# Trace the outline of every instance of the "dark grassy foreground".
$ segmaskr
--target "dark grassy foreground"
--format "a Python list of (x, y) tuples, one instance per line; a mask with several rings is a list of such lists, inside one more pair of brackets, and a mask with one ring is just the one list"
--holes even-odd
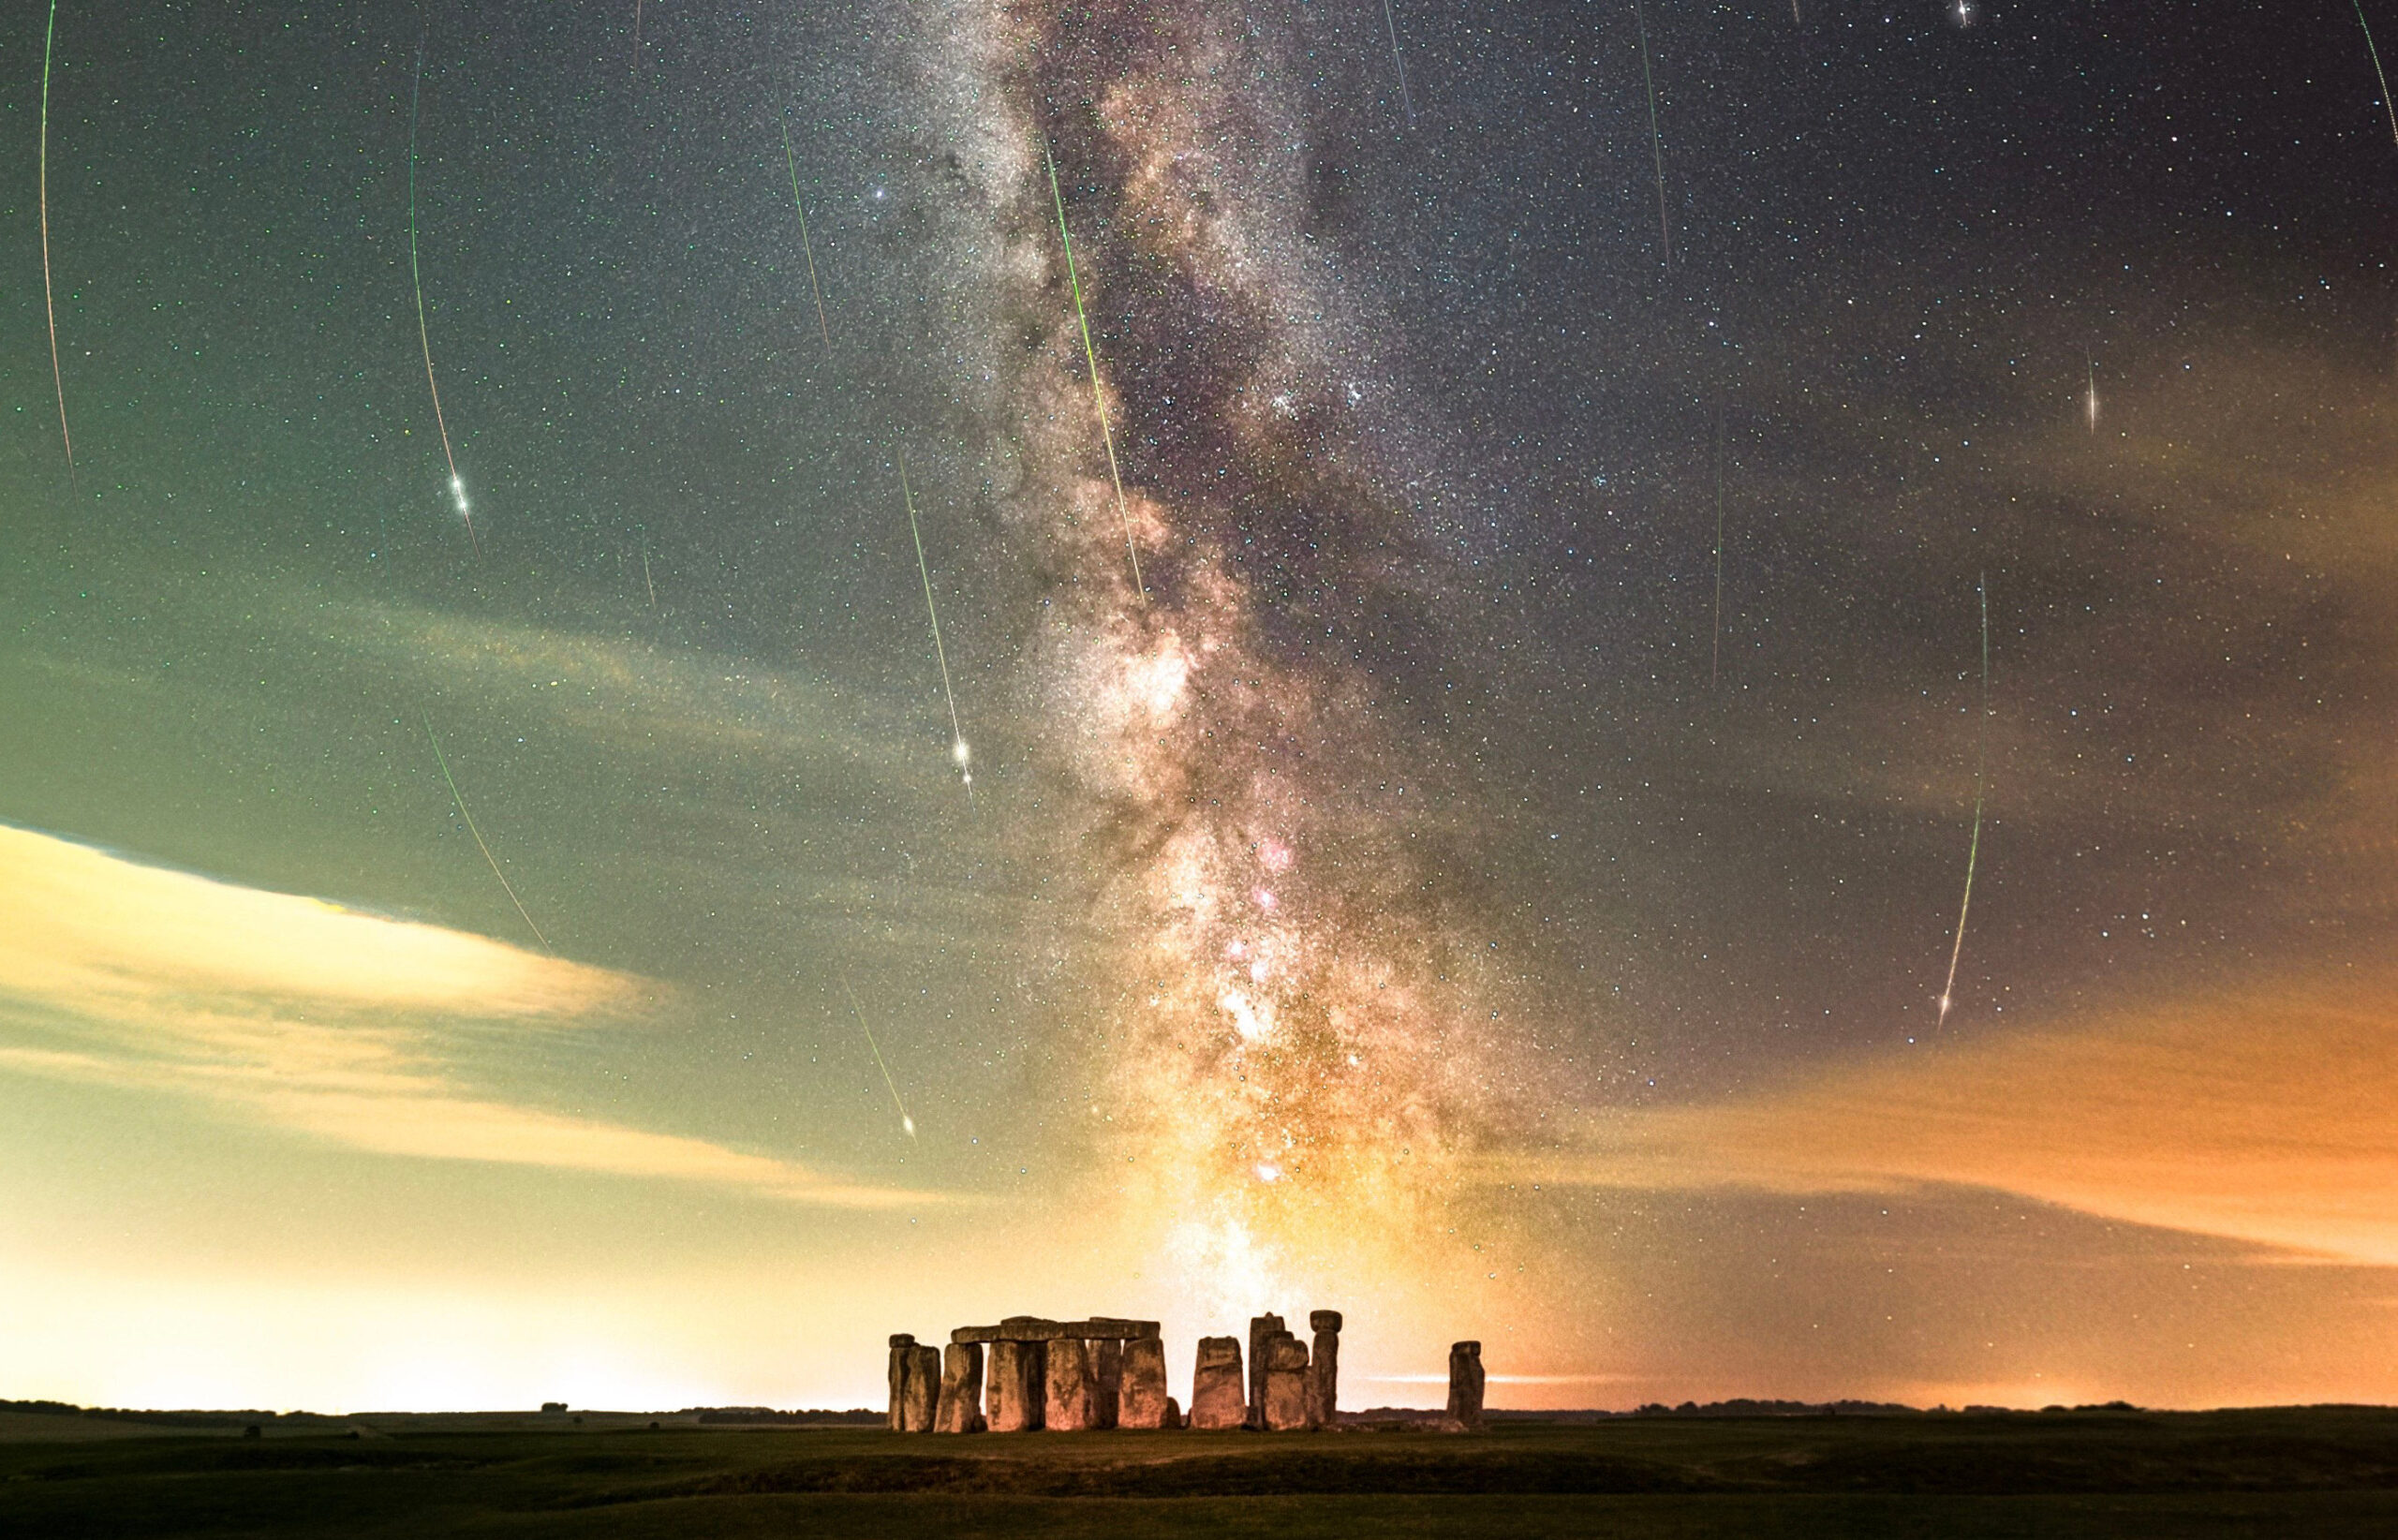
[(1478, 1437), (1360, 1430), (1284, 1436), (1113, 1433), (936, 1439), (854, 1429), (724, 1430), (684, 1424), (483, 1429), (414, 1419), (362, 1419), (364, 1436), (166, 1437), (79, 1444), (0, 1444), (0, 1535), (14, 1536), (805, 1536), (980, 1535), (1472, 1536), (2031, 1536), (2398, 1535), (2398, 1411), (2333, 1408), (2201, 1414), (2095, 1413), (1900, 1417), (1627, 1418), (1589, 1425), (1511, 1424)]

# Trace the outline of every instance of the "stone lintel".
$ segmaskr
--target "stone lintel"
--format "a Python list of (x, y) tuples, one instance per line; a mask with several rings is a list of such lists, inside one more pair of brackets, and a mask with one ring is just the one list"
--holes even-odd
[(1154, 1340), (1161, 1336), (1161, 1323), (1107, 1318), (1065, 1322), (1026, 1317), (1010, 1317), (995, 1325), (959, 1327), (951, 1332), (952, 1343), (988, 1342), (1004, 1340), (1031, 1341), (1117, 1340)]

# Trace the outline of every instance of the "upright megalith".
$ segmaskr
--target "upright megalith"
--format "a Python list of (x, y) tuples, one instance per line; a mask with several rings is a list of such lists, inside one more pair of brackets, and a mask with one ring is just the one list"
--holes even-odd
[(1332, 1427), (1337, 1421), (1339, 1335), (1344, 1323), (1340, 1311), (1320, 1310), (1310, 1312), (1310, 1323), (1313, 1336), (1308, 1380), (1310, 1427)]
[(1079, 1338), (1061, 1338), (1048, 1342), (1044, 1425), (1049, 1430), (1067, 1431), (1090, 1429), (1096, 1426), (1096, 1389), (1087, 1343)]
[(1167, 1374), (1162, 1342), (1155, 1339), (1127, 1340), (1121, 1348), (1119, 1386), (1118, 1394), (1118, 1425), (1123, 1429), (1158, 1429), (1173, 1427), (1167, 1416), (1171, 1401), (1167, 1394)]
[(943, 1362), (933, 1428), (936, 1432), (963, 1434), (984, 1431), (987, 1423), (983, 1410), (984, 1354), (982, 1343), (951, 1343), (943, 1351)]
[(905, 1350), (908, 1358), (903, 1393), (903, 1415), (901, 1431), (913, 1433), (927, 1432), (934, 1428), (941, 1373), (941, 1351), (929, 1345), (915, 1345)]
[(1481, 1344), (1477, 1340), (1453, 1343), (1449, 1364), (1449, 1388), (1446, 1414), (1448, 1422), (1455, 1430), (1477, 1430), (1482, 1427), (1485, 1374), (1480, 1357)]
[(1311, 1426), (1309, 1411), (1309, 1355), (1307, 1347), (1286, 1330), (1274, 1335), (1266, 1341), (1266, 1369), (1261, 1424), (1267, 1430), (1280, 1431), (1300, 1429)]
[(1089, 1341), (1094, 1388), (1094, 1427), (1107, 1429), (1118, 1427), (1124, 1340), (1113, 1338), (1099, 1338)]
[(1044, 1427), (1046, 1394), (1045, 1342), (1001, 1339), (991, 1340), (986, 1399), (988, 1429), (1000, 1432), (1037, 1430)]
[(916, 1340), (912, 1334), (899, 1333), (890, 1335), (887, 1370), (888, 1390), (888, 1429), (895, 1432), (902, 1431), (904, 1427), (904, 1406), (910, 1355)]
[(1242, 1428), (1247, 1419), (1240, 1341), (1234, 1337), (1210, 1337), (1198, 1340), (1188, 1427), (1195, 1430), (1218, 1430)]
[(1249, 1375), (1246, 1403), (1245, 1424), (1254, 1429), (1266, 1427), (1264, 1413), (1267, 1356), (1266, 1344), (1273, 1337), (1286, 1330), (1282, 1317), (1270, 1313), (1252, 1318), (1249, 1333)]

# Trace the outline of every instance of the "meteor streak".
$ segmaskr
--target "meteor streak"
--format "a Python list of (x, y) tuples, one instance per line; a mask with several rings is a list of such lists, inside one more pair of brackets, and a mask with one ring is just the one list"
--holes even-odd
[(1710, 692), (1715, 689), (1720, 666), (1720, 652), (1724, 511), (1724, 434), (1722, 411), (1719, 406), (1716, 423), (1715, 490), (1716, 517), (1714, 556), (1714, 587), (1712, 638), (1710, 659)]
[(453, 802), (494, 874), (526, 925), (546, 950), (550, 945), (539, 926), (533, 921), (502, 871), (466, 807), (443, 756), (429, 718), (429, 712), (423, 712), (423, 722), (444, 780), (452, 795)]
[(1958, 968), (1976, 863), (1986, 785), (1986, 740), (1989, 711), (1989, 643), (1986, 576), (1977, 576), (1981, 638), (1981, 717), (1976, 734), (1976, 788), (1973, 823), (1963, 891), (1947, 974), (1938, 1004), (1938, 1024), (1944, 1025), (1952, 1005), (1954, 982)]
[(437, 424), (450, 472), (449, 489), (466, 528), (476, 555), (480, 558), (480, 547), (463, 481), (456, 466), (439, 398), (430, 348), (418, 253), (417, 179), (417, 130), (422, 72), (425, 51), (425, 37), (422, 33), (411, 96), (408, 187), (411, 276), (420, 328), (420, 336)]
[(830, 341), (817, 273), (813, 262), (812, 252), (788, 129), (788, 123), (786, 118), (780, 123), (787, 165), (803, 242), (803, 245), (822, 335), (828, 359), (830, 352)]
[(2081, 354), (2081, 366), (2089, 373), (2090, 382), (2088, 391), (2081, 398), (2084, 406), (2090, 415), (2090, 431), (2095, 434), (2098, 430), (2098, 362), (2086, 351)]
[(657, 609), (657, 599), (648, 553), (644, 547), (642, 553), (642, 559), (650, 607), (654, 613)]
[(876, 1061), (900, 1116), (903, 1131), (912, 1141), (917, 1133), (912, 1118), (909, 1115), (870, 1029), (866, 1020), (847, 977), (845, 966), (836, 965), (843, 992), (857, 1022), (866, 1036)]
[(1670, 232), (1662, 156), (1662, 144), (1643, 10), (1640, 0), (1634, 0), (1647, 96), (1660, 219), (1663, 258), (1665, 266), (1671, 267)]
[(47, 164), (48, 113), (56, 0), (51, 0), (45, 40), (38, 144), (39, 222), (49, 335), (63, 445), (70, 474), (70, 488), (80, 492), (67, 420), (55, 322), (47, 203)]
[(1414, 124), (1414, 119), (1395, 18), (1393, 0), (1383, 0), (1403, 105), (1410, 126)]
[(1093, 389), (1094, 397), (1119, 514), (1122, 522), (1137, 593), (1146, 600), (1147, 595), (1132, 532), (1100, 377), (1078, 282), (1054, 157), (1044, 143), (1044, 155), (1074, 302)]
[(2387, 79), (2370, 29), (2361, 7), (2361, 0), (2352, 0), (2361, 27), (2363, 32), (2372, 62), (2380, 86), (2382, 102), (2389, 116), (2394, 143), (2398, 145), (2398, 103), (2392, 102)]
[(963, 736), (940, 629), (926, 561), (902, 452), (898, 458), (903, 493), (926, 601), (932, 637), (953, 724), (953, 759), (959, 768), (971, 806), (973, 779), (970, 769), (970, 748)]

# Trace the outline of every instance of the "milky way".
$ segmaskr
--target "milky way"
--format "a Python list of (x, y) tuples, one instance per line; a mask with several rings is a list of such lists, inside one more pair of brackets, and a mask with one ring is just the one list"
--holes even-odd
[[(994, 21), (985, 61), (1016, 169), (1004, 271), (1026, 346), (998, 394), (1029, 407), (1008, 519), (1053, 552), (1057, 574), (1026, 669), (1035, 709), (1093, 815), (1082, 837), (1111, 937), (1103, 1041), (1110, 1107), (1103, 1148), (1131, 1210), (1174, 1215), (1163, 1243), (1206, 1298), (1243, 1307), (1369, 1253), (1382, 1270), (1422, 1266), (1459, 1159), (1503, 1123), (1522, 1062), (1491, 979), (1443, 928), (1450, 896), (1429, 880), (1424, 779), (1407, 785), (1405, 713), (1378, 694), (1372, 672), (1422, 624), (1414, 518), (1358, 424), (1356, 378), (1381, 371), (1332, 253), (1310, 235), (1325, 170), (1288, 30), (1140, 6), (1054, 19), (1019, 12)], [(1115, 547), (1117, 510), (1094, 407), (1075, 393), (1083, 350), (1035, 145), (1055, 155), (1102, 346), (1097, 349), (1147, 593)]]

